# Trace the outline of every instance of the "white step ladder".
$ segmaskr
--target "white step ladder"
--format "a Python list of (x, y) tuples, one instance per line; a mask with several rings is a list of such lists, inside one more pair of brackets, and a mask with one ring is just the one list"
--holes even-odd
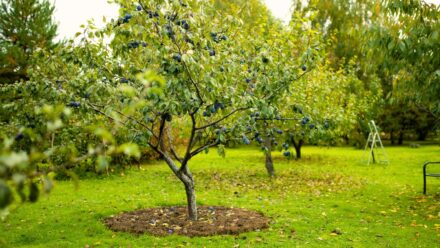
[[(377, 163), (381, 164), (388, 165), (389, 163), (388, 157), (383, 146), (377, 127), (374, 121), (372, 119), (368, 124), (370, 131), (365, 147), (364, 152), (364, 156), (365, 160), (363, 161), (367, 162), (367, 165), (369, 165), (371, 161), (373, 164)], [(379, 143), (380, 147), (377, 147)]]

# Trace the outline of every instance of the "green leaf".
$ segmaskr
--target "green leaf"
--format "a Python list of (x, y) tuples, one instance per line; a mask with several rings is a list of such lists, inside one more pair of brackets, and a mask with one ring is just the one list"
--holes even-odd
[(119, 153), (123, 153), (128, 156), (131, 157), (141, 158), (140, 157), (141, 153), (140, 152), (138, 145), (133, 143), (125, 143), (121, 145), (120, 145), (117, 150)]
[(145, 71), (145, 72), (137, 74), (136, 77), (139, 81), (145, 85), (150, 86), (152, 86), (152, 83), (155, 82), (157, 83), (157, 87), (163, 87), (161, 86), (165, 85), (165, 79), (161, 76), (159, 75), (155, 72), (151, 70), (150, 70)]
[(134, 97), (136, 94), (137, 90), (135, 88), (128, 85), (121, 85), (118, 87), (118, 91), (119, 91), (124, 95), (128, 97)]
[(115, 141), (113, 136), (110, 132), (103, 128), (99, 128), (99, 127), (94, 130), (94, 134), (99, 137), (102, 138), (103, 141), (106, 142), (114, 143), (114, 141)]
[(393, 49), (395, 45), (394, 41), (390, 41), (388, 44), (388, 48), (389, 50), (393, 50)]
[(62, 121), (59, 119), (54, 120), (56, 121), (48, 121), (47, 123), (47, 127), (49, 131), (54, 131), (62, 127), (63, 125)]
[(101, 155), (97, 157), (96, 163), (97, 167), (96, 167), (98, 172), (100, 172), (106, 170), (108, 168), (109, 164), (106, 157), (107, 156)]
[(0, 180), (0, 210), (6, 208), (13, 200), (12, 192), (7, 184)]
[(27, 153), (23, 151), (16, 153), (12, 153), (0, 156), (0, 164), (3, 164), (10, 168), (17, 167), (15, 166), (22, 165), (27, 165), (29, 158)]
[(406, 50), (406, 46), (404, 42), (402, 40), (400, 43), (399, 41), (399, 46), (400, 50), (404, 53)]
[(43, 181), (44, 191), (46, 194), (50, 192), (52, 190), (53, 186), (52, 180), (48, 177), (46, 177), (48, 176), (44, 177)]
[(30, 192), (29, 195), (29, 201), (32, 202), (36, 202), (38, 200), (39, 196), (39, 189), (36, 183), (35, 182), (31, 182), (31, 183), (29, 187)]
[(225, 152), (225, 148), (224, 145), (221, 144), (217, 146), (217, 151), (219, 155), (219, 156), (224, 157), (226, 156)]

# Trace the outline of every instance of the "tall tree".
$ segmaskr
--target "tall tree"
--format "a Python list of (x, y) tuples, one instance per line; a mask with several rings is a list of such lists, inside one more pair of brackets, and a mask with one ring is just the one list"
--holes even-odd
[(380, 81), (383, 96), (382, 107), (375, 117), (380, 125), (392, 136), (397, 133), (402, 141), (404, 131), (408, 131), (426, 134), (431, 127), (424, 126), (424, 121), (415, 121), (413, 125), (403, 124), (402, 117), (408, 115), (406, 110), (411, 109), (415, 106), (414, 99), (419, 107), (417, 115), (426, 116), (429, 120), (435, 117), (438, 108), (438, 77), (438, 39), (438, 9), (433, 5), (429, 5), (420, 0), (408, 1), (399, 0), (379, 1), (354, 0), (350, 1), (326, 0), (316, 0), (300, 1), (294, 1), (294, 8), (303, 15), (309, 15), (316, 16), (311, 24), (315, 27), (321, 29), (329, 43), (328, 50), (333, 67), (337, 68), (342, 65), (347, 67), (349, 61), (356, 59), (356, 75), (363, 82), (366, 89), (374, 89), (376, 80)]
[[(333, 65), (336, 69), (340, 69), (340, 62), (347, 65), (354, 57), (358, 58), (358, 63), (362, 63), (365, 54), (362, 48), (369, 39), (366, 33), (368, 26), (375, 20), (379, 18), (381, 14), (379, 1), (375, 0), (356, 0), (350, 1), (328, 0), (309, 0), (305, 1), (295, 0), (294, 2), (295, 16), (299, 13), (305, 16), (314, 16), (310, 24), (316, 28), (322, 30), (325, 39), (330, 41), (328, 51)], [(363, 74), (363, 71), (359, 71), (359, 76), (368, 76)]]
[(431, 115), (436, 116), (437, 120), (440, 116), (440, 102), (439, 98), (440, 92), (440, 58), (438, 55), (440, 51), (440, 7), (432, 4), (428, 4), (422, 1), (412, 1), (390, 0), (385, 2), (387, 8), (386, 19), (383, 25), (376, 25), (375, 29), (377, 37), (375, 45), (378, 47), (383, 57), (384, 65), (392, 76), (392, 85), (395, 89), (395, 96), (403, 100), (410, 100), (411, 103), (415, 103), (421, 110), (425, 110)]
[(30, 58), (32, 54), (36, 49), (51, 46), (53, 43), (53, 39), (56, 35), (57, 27), (52, 18), (54, 7), (48, 0), (2, 0), (0, 11), (0, 84), (12, 83), (18, 80), (28, 78), (26, 71), (28, 67)]
[[(293, 5), (294, 11), (292, 15), (292, 21), (299, 16), (306, 17), (310, 17), (309, 25), (318, 30), (320, 30), (327, 45), (325, 48), (327, 55), (328, 66), (335, 71), (343, 70), (350, 72), (348, 78), (356, 81), (360, 80), (360, 84), (356, 84), (352, 92), (346, 91), (350, 95), (356, 95), (360, 92), (369, 91), (376, 93), (383, 92), (377, 87), (381, 84), (389, 82), (376, 75), (377, 61), (370, 61), (366, 58), (374, 58), (369, 56), (368, 44), (371, 39), (371, 33), (369, 28), (374, 22), (382, 17), (380, 1), (376, 0), (356, 0), (350, 1), (328, 0), (294, 0)], [(358, 124), (350, 125), (354, 130), (345, 130), (344, 138), (346, 142), (359, 144), (365, 134), (361, 127), (366, 119), (374, 118), (375, 114), (373, 106), (378, 104), (374, 95), (373, 95), (368, 107), (364, 108), (369, 110), (363, 115), (358, 115)]]

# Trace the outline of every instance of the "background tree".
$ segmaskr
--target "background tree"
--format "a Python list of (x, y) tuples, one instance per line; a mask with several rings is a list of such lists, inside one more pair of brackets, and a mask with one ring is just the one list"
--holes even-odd
[(50, 2), (46, 0), (6, 0), (1, 2), (0, 13), (0, 84), (11, 83), (21, 79), (28, 79), (27, 69), (33, 52), (38, 49), (53, 46), (53, 38), (56, 36), (57, 26), (54, 22), (52, 16), (54, 8)]
[[(348, 1), (328, 0), (317, 0), (299, 1), (293, 1), (294, 12), (293, 16), (297, 15), (308, 16), (314, 16), (310, 23), (315, 28), (322, 31), (325, 40), (329, 41), (327, 49), (329, 56), (330, 63), (337, 71), (342, 65), (346, 67), (353, 58), (357, 58), (356, 63), (364, 63), (365, 52), (361, 49), (368, 41), (368, 26), (382, 15), (379, 1), (363, 0)], [(365, 72), (367, 64), (366, 63), (359, 66), (364, 70), (357, 71), (358, 75), (361, 79), (368, 76)]]
[[(440, 60), (437, 55), (440, 51), (440, 36), (439, 32), (440, 22), (440, 10), (438, 6), (420, 1), (411, 1), (391, 0), (384, 3), (385, 18), (383, 22), (375, 24), (372, 28), (376, 39), (372, 45), (376, 47), (377, 52), (372, 54), (383, 61), (381, 70), (388, 75), (392, 93), (391, 97), (401, 110), (412, 109), (414, 118), (413, 130), (426, 132), (433, 128), (431, 119), (439, 120), (440, 106), (439, 98), (440, 92)], [(431, 123), (430, 127), (423, 126), (426, 122)], [(405, 113), (394, 114), (402, 117)]]
[[(377, 123), (387, 131), (391, 137), (398, 135), (401, 141), (404, 133), (428, 133), (432, 126), (426, 127), (422, 117), (427, 116), (427, 122), (434, 117), (437, 108), (430, 92), (437, 96), (438, 91), (434, 85), (438, 85), (436, 73), (438, 62), (435, 56), (438, 42), (438, 36), (435, 31), (438, 26), (438, 6), (425, 4), (421, 1), (367, 1), (363, 0), (349, 1), (331, 1), (312, 0), (308, 1), (294, 1), (295, 10), (305, 16), (309, 15), (316, 16), (310, 24), (321, 30), (329, 42), (327, 49), (332, 66), (336, 69), (342, 66), (348, 68), (348, 62), (356, 59), (355, 74), (363, 83), (366, 90), (374, 90), (377, 80), (381, 83), (383, 99), (377, 110), (369, 118), (376, 119)], [(413, 109), (415, 105), (419, 107), (414, 116), (418, 121), (412, 122), (410, 129), (407, 124), (403, 125), (400, 117), (406, 115), (405, 109)], [(364, 120), (359, 119), (358, 127), (361, 131)], [(417, 94), (409, 94), (410, 86), (414, 86), (411, 91)], [(425, 104), (421, 103), (423, 99), (427, 100)], [(424, 90), (413, 90), (417, 87)], [(413, 73), (418, 70), (423, 73)], [(430, 64), (423, 66), (425, 62)]]
[[(349, 71), (351, 76), (357, 77), (363, 83), (356, 90), (377, 92), (377, 82), (383, 83), (387, 83), (387, 80), (383, 80), (376, 72), (377, 66), (381, 62), (368, 60), (369, 51), (368, 45), (371, 39), (372, 35), (370, 27), (374, 21), (381, 20), (383, 14), (380, 1), (368, 1), (364, 0), (346, 1), (336, 1), (311, 0), (307, 1), (294, 1), (293, 4), (295, 11), (293, 15), (310, 16), (315, 16), (309, 24), (322, 32), (327, 43), (326, 50), (329, 64), (336, 71), (341, 69)], [(359, 119), (355, 129), (351, 129), (351, 135), (345, 135), (346, 142), (358, 143), (360, 138), (365, 135), (363, 128), (361, 128), (367, 120), (361, 118), (368, 118), (375, 119), (377, 116), (374, 108), (368, 108), (371, 112)], [(350, 141), (349, 136), (356, 139)], [(349, 94), (356, 94), (356, 92), (350, 92)], [(388, 93), (382, 91), (385, 96)], [(376, 104), (376, 107), (381, 106)]]
[(301, 146), (306, 143), (318, 145), (337, 145), (343, 143), (347, 137), (354, 140), (353, 133), (356, 129), (358, 125), (358, 117), (366, 118), (377, 102), (379, 97), (374, 94), (380, 94), (380, 87), (370, 90), (365, 89), (362, 82), (356, 76), (353, 68), (354, 62), (351, 69), (340, 68), (339, 70), (334, 70), (329, 62), (324, 60), (317, 64), (316, 69), (307, 74), (299, 83), (301, 86), (302, 92), (296, 97), (288, 95), (287, 102), (290, 107), (291, 114), (298, 120), (286, 126), (284, 131), (286, 132), (285, 141), (295, 149), (295, 155), (297, 159), (301, 158)]
[[(247, 120), (248, 124), (248, 136), (243, 136), (244, 143), (249, 143), (251, 139), (259, 143), (265, 154), (265, 163), (267, 171), (270, 176), (274, 176), (275, 172), (272, 159), (272, 150), (282, 143), (279, 139), (283, 131), (276, 126), (284, 120), (293, 120), (289, 114), (285, 115), (285, 108), (288, 108), (287, 101), (289, 95), (293, 98), (302, 94), (304, 89), (300, 81), (305, 75), (314, 69), (315, 65), (320, 59), (322, 55), (322, 43), (320, 33), (306, 25), (307, 21), (299, 17), (294, 24), (288, 27), (284, 27), (276, 28), (268, 26), (264, 33), (264, 39), (266, 44), (260, 44), (257, 40), (249, 39), (250, 43), (254, 46), (256, 51), (251, 51), (251, 55), (246, 63), (248, 72), (246, 80), (249, 83), (254, 93), (261, 94), (265, 97), (251, 109)], [(263, 58), (263, 67), (256, 67), (255, 58)], [(270, 94), (271, 85), (278, 85), (280, 86), (273, 92), (276, 94)], [(260, 51), (261, 56), (254, 55)]]

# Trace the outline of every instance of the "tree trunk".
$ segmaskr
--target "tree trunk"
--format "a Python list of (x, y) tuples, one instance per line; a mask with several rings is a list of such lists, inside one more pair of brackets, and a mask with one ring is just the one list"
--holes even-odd
[(291, 138), (293, 145), (295, 149), (296, 155), (296, 159), (301, 159), (301, 148), (304, 142), (303, 139), (300, 139), (297, 143), (295, 140), (293, 136)]
[(296, 155), (296, 159), (301, 159), (301, 151), (302, 143), (303, 141), (301, 140), (299, 141), (297, 146), (295, 146)]
[(417, 133), (418, 137), (417, 140), (420, 141), (425, 141), (427, 136), (428, 136), (429, 130), (425, 129), (419, 129), (418, 131), (417, 129)]
[(275, 176), (275, 174), (272, 157), (271, 154), (271, 138), (266, 136), (265, 141), (265, 145), (267, 149), (267, 151), (265, 151), (265, 165), (268, 173), (271, 177)]
[(191, 177), (191, 180), (187, 182), (184, 182), (187, 199), (188, 215), (189, 220), (196, 220), (198, 219), (197, 206), (196, 201), (196, 197), (194, 185), (194, 181)]
[(372, 159), (372, 163), (375, 164), (376, 162), (376, 160), (374, 150), (371, 151)]
[(181, 167), (177, 174), (177, 175), (184, 185), (187, 198), (188, 218), (190, 220), (197, 220), (198, 218), (196, 199), (195, 189), (194, 184), (194, 180), (192, 175), (188, 168), (186, 162), (184, 162)]
[(194, 180), (192, 175), (188, 168), (186, 161), (182, 161), (182, 165), (180, 169), (179, 169), (171, 158), (167, 156), (163, 156), (163, 158), (167, 164), (178, 178), (184, 184), (187, 200), (188, 215), (188, 219), (196, 221), (198, 218), (196, 199), (195, 188)]
[(394, 145), (395, 144), (394, 133), (392, 129), (390, 132), (390, 140), (392, 145)]
[(400, 145), (404, 144), (403, 143), (403, 139), (404, 133), (402, 130), (399, 134), (398, 143)]
[(27, 74), (26, 76), (25, 70), (21, 70), (17, 72), (10, 71), (0, 72), (0, 85), (3, 84), (12, 84), (21, 80), (22, 79), (26, 81), (30, 79), (29, 78)]

